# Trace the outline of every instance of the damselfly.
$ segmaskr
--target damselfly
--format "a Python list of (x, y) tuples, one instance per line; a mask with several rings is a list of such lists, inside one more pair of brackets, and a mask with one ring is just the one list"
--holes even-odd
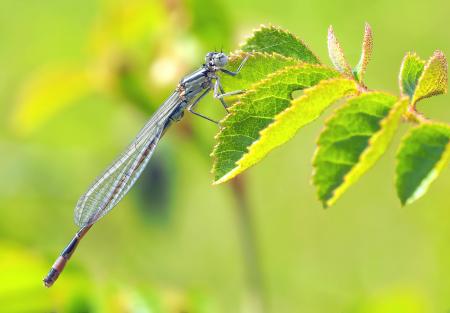
[(242, 91), (234, 91), (226, 93), (221, 85), (220, 78), (217, 74), (219, 71), (232, 76), (237, 75), (247, 60), (248, 56), (244, 58), (235, 72), (224, 69), (228, 62), (228, 56), (221, 52), (211, 52), (206, 55), (204, 64), (196, 71), (182, 79), (175, 90), (159, 108), (141, 130), (135, 139), (111, 166), (100, 176), (96, 180), (79, 200), (75, 210), (75, 222), (80, 228), (71, 241), (62, 252), (55, 262), (47, 275), (43, 280), (46, 287), (52, 286), (64, 268), (80, 241), (92, 226), (96, 222), (113, 208), (125, 196), (136, 181), (149, 161), (160, 139), (168, 127), (182, 118), (186, 109), (193, 114), (218, 124), (219, 123), (195, 111), (195, 107), (202, 98), (212, 90), (215, 98), (219, 100), (227, 111), (227, 106), (223, 98), (241, 93)]

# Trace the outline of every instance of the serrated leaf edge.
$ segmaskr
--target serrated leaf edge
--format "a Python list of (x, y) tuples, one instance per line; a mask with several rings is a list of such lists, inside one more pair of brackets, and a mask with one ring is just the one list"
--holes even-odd
[(353, 71), (356, 77), (361, 84), (367, 68), (367, 66), (372, 56), (373, 48), (373, 35), (372, 30), (370, 25), (366, 21), (365, 26), (363, 40), (360, 59), (358, 63), (355, 67)]
[[(327, 42), (328, 52), (330, 59), (334, 67), (341, 73), (350, 77), (353, 77), (353, 73), (349, 64), (345, 57), (344, 52), (334, 32), (332, 25), (330, 25), (328, 29), (328, 38)], [(331, 44), (333, 44), (336, 49), (337, 55), (332, 54), (332, 48)]]
[[(318, 63), (318, 64), (322, 64), (321, 60), (319, 58), (305, 42), (296, 35), (293, 33), (282, 28), (281, 27), (270, 24), (267, 25), (263, 24), (259, 24), (261, 25), (257, 28), (252, 29), (251, 34), (246, 36), (243, 41), (239, 43), (239, 47), (236, 51), (237, 53), (241, 52), (245, 52), (242, 49), (255, 34), (256, 33), (261, 31), (265, 29), (274, 30), (280, 33), (282, 33), (281, 32), (290, 34), (292, 36), (309, 50), (312, 55), (317, 59)], [(271, 47), (279, 45), (280, 44), (276, 44), (274, 45), (268, 46), (265, 48), (271, 48)], [(262, 51), (257, 51), (260, 52)]]
[[(299, 61), (298, 60), (298, 64), (285, 67), (280, 69), (275, 72), (268, 75), (266, 77), (250, 86), (250, 88), (243, 94), (238, 96), (238, 100), (229, 108), (229, 112), (220, 122), (221, 126), (229, 118), (236, 114), (236, 108), (241, 104), (241, 100), (251, 94), (256, 93), (256, 89), (260, 86), (265, 84), (269, 81), (275, 76), (281, 75), (284, 73), (296, 68), (300, 68), (304, 67), (328, 69), (333, 70), (333, 69), (327, 66), (320, 64), (312, 64)], [(216, 159), (215, 153), (220, 143), (219, 138), (223, 131), (228, 127), (224, 125), (214, 137), (217, 142), (213, 148), (213, 152), (209, 156), (213, 158), (213, 165), (211, 173), (214, 174), (216, 167)], [(213, 185), (217, 185), (226, 181), (230, 180), (232, 177), (229, 176), (229, 173), (234, 172), (235, 168), (217, 180), (213, 181)], [(228, 179), (224, 179), (225, 176)]]
[[(414, 95), (411, 101), (411, 104), (414, 105), (419, 101), (423, 99), (428, 98), (433, 96), (447, 93), (448, 89), (448, 66), (447, 61), (445, 55), (442, 51), (438, 50), (436, 50), (430, 58), (429, 58), (419, 79), (416, 86)], [(434, 60), (438, 60), (438, 61), (442, 66), (445, 70), (442, 80), (446, 82), (443, 90), (435, 91), (434, 92), (427, 95), (416, 98), (416, 94), (415, 94), (417, 90), (424, 78), (427, 72), (427, 70), (430, 66), (431, 64)]]
[[(383, 134), (384, 126), (390, 120), (391, 116), (397, 113), (399, 120), (403, 112), (399, 111), (401, 106), (405, 106), (405, 110), (409, 101), (409, 97), (398, 98), (397, 100), (391, 109), (388, 115), (380, 121), (380, 128), (377, 132), (373, 134), (369, 140), (367, 148), (362, 152), (358, 159), (358, 162), (351, 168), (349, 172), (344, 175), (342, 183), (335, 189), (334, 189), (330, 198), (325, 201), (319, 198), (319, 200), (325, 208), (332, 206), (342, 195), (348, 188), (356, 182), (351, 182), (347, 186), (347, 182), (351, 177), (359, 168), (361, 163), (371, 151), (370, 147), (372, 147), (374, 142)], [(314, 154), (313, 160), (315, 159), (318, 152), (320, 148), (317, 148)], [(372, 166), (374, 166), (377, 160), (372, 164), (361, 176), (367, 172)], [(378, 93), (391, 95), (388, 93), (375, 91), (370, 94)], [(326, 122), (326, 123), (335, 116), (333, 114)], [(338, 111), (345, 107), (343, 106), (336, 110)], [(312, 176), (313, 178), (315, 174), (315, 168)]]
[[(445, 167), (450, 161), (450, 140), (440, 158), (440, 159), (426, 177), (422, 180), (420, 184), (416, 189), (414, 193), (403, 202), (400, 198), (400, 201), (402, 206), (408, 205), (412, 203), (422, 197), (428, 190), (431, 185), (438, 177)], [(405, 146), (405, 142), (413, 135), (413, 128), (401, 139), (401, 142), (397, 151), (396, 157), (397, 165), (399, 161), (398, 157), (400, 152), (403, 148)], [(427, 122), (419, 125), (414, 128), (416, 129), (426, 124), (439, 125), (450, 129), (449, 125), (443, 123), (431, 122)], [(397, 187), (398, 175), (396, 171), (395, 178), (395, 183)], [(398, 189), (397, 192), (398, 195)]]
[[(407, 59), (409, 58), (413, 58), (419, 61), (421, 62), (419, 63), (425, 64), (426, 62), (422, 59), (420, 57), (416, 52), (407, 52), (403, 58), (402, 61), (399, 73), (398, 79), (401, 96), (405, 97), (409, 97), (409, 95), (405, 93), (405, 92), (403, 89), (403, 71), (405, 70), (404, 67)], [(417, 88), (417, 83), (419, 82), (416, 82), (416, 86)], [(423, 72), (424, 71), (422, 71), (421, 76)], [(416, 87), (414, 90), (415, 91)]]
[[(276, 145), (264, 155), (251, 164), (244, 167), (243, 164), (254, 149), (256, 149), (264, 137), (267, 132), (269, 132), (280, 123), (281, 118), (295, 109), (298, 104), (303, 103), (303, 100), (308, 98), (319, 89), (336, 81), (341, 80), (346, 80), (355, 83), (355, 93), (359, 91), (354, 80), (340, 77), (338, 78), (333, 78), (320, 81), (319, 83), (311, 87), (304, 89), (302, 96), (296, 99), (291, 100), (290, 106), (276, 115), (275, 116), (273, 122), (259, 132), (259, 138), (247, 147), (247, 152), (235, 163), (236, 167), (218, 180), (213, 184), (219, 184), (227, 181), (233, 178), (245, 170), (246, 170), (255, 165), (266, 157), (275, 149), (292, 139), (301, 128), (311, 123), (319, 117), (319, 116), (300, 126), (292, 135), (282, 142)], [(340, 99), (347, 97), (347, 94)], [(329, 104), (331, 105), (335, 102)]]

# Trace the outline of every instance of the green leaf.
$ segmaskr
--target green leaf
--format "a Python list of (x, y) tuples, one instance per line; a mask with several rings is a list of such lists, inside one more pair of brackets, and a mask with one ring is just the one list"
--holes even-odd
[(386, 150), (397, 128), (400, 118), (404, 112), (408, 103), (408, 98), (398, 100), (394, 95), (378, 92), (370, 92), (351, 99), (329, 119), (324, 130), (319, 137), (317, 150), (313, 162), (314, 169), (313, 182), (317, 189), (319, 198), (325, 207), (331, 206), (339, 197), (369, 169), (373, 166)]
[(291, 33), (273, 26), (261, 26), (261, 28), (255, 31), (241, 46), (241, 50), (245, 52), (251, 52), (255, 51), (271, 53), (277, 53), (284, 56), (295, 58), (304, 62), (317, 64), (320, 63), (318, 58), (304, 43), (304, 42)]
[(411, 99), (413, 96), (419, 79), (423, 72), (425, 64), (425, 61), (419, 58), (417, 54), (413, 53), (407, 53), (403, 59), (400, 71), (399, 77), (399, 81), (400, 89), (402, 96), (409, 96)]
[(447, 92), (448, 84), (447, 61), (445, 55), (440, 51), (436, 51), (431, 58), (430, 58), (425, 66), (421, 76), (420, 76), (412, 101), (413, 104), (417, 103), (419, 100), (436, 95), (442, 94)]
[(371, 57), (373, 49), (373, 38), (372, 31), (370, 25), (366, 22), (365, 27), (365, 28), (362, 47), (360, 59), (358, 63), (353, 70), (353, 73), (356, 79), (360, 82), (362, 82), (366, 69)]
[(349, 77), (353, 77), (351, 69), (344, 55), (343, 51), (337, 38), (334, 33), (332, 25), (328, 30), (328, 48), (329, 56), (335, 68), (341, 73), (348, 75)]
[(80, 71), (69, 69), (56, 69), (41, 73), (27, 82), (24, 86), (19, 97), (17, 108), (13, 113), (12, 120), (13, 127), (19, 134), (26, 135), (33, 131), (55, 115), (74, 102), (92, 91), (92, 86), (87, 73), (84, 71)]
[(343, 78), (331, 78), (333, 79), (323, 80), (313, 87), (306, 89), (301, 97), (291, 101), (291, 105), (286, 109), (274, 117), (273, 122), (264, 129), (260, 131), (259, 139), (255, 140), (248, 148), (248, 152), (242, 155), (242, 157), (236, 162), (236, 166), (224, 176), (216, 182), (218, 184), (234, 177), (260, 161), (272, 150), (288, 141), (296, 134), (299, 129), (315, 120), (333, 103), (344, 97), (358, 92), (358, 88), (354, 80)]
[(416, 200), (423, 195), (424, 195), (430, 185), (447, 166), (450, 159), (450, 126), (444, 124), (430, 123), (425, 123), (414, 128), (409, 131), (402, 140), (397, 156), (396, 183), (397, 193), (401, 201), (402, 205), (409, 204)]
[(213, 171), (215, 178), (215, 184), (221, 183), (235, 176), (237, 172), (233, 172), (238, 165), (236, 163), (247, 153), (247, 149), (256, 141), (260, 138), (259, 132), (266, 128), (272, 123), (275, 116), (287, 108), (290, 104), (292, 100), (292, 92), (296, 90), (300, 90), (316, 85), (322, 80), (338, 77), (339, 73), (327, 67), (302, 63), (302, 64), (285, 68), (274, 73), (255, 85), (239, 98), (238, 102), (230, 108), (230, 114), (225, 117), (221, 124), (222, 128), (216, 137), (217, 143), (213, 151), (212, 155), (214, 159)]
[(285, 67), (295, 65), (300, 63), (299, 61), (293, 58), (289, 58), (278, 54), (272, 54), (256, 52), (251, 54), (241, 52), (236, 54), (231, 54), (227, 70), (235, 71), (241, 63), (244, 57), (248, 56), (248, 60), (237, 76), (231, 76), (223, 73), (219, 73), (221, 83), (226, 90), (227, 91), (244, 90), (249, 88), (253, 84), (262, 80), (269, 74), (276, 72), (276, 71)]

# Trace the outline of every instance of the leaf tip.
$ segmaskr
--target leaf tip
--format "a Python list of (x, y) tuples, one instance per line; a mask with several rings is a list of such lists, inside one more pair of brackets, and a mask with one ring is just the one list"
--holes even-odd
[(333, 65), (339, 72), (347, 75), (353, 77), (352, 72), (350, 66), (345, 58), (343, 50), (340, 45), (340, 43), (335, 35), (334, 30), (331, 24), (328, 29), (328, 41), (327, 41), (329, 57)]
[(436, 50), (433, 54), (432, 58), (436, 60), (439, 64), (440, 68), (442, 69), (442, 73), (443, 77), (442, 76), (443, 88), (443, 93), (447, 93), (448, 91), (448, 64), (447, 59), (444, 53), (440, 50)]
[(412, 51), (406, 53), (402, 60), (398, 77), (400, 93), (402, 97), (408, 97), (412, 98), (417, 85), (419, 79), (422, 74), (425, 65), (425, 61), (420, 58), (416, 52), (410, 52)]
[(214, 186), (224, 183), (232, 179), (238, 175), (241, 171), (241, 167), (237, 166), (229, 172), (222, 176), (215, 179), (212, 184)]
[(328, 47), (330, 46), (330, 42), (335, 41), (337, 41), (334, 31), (334, 29), (332, 25), (329, 25), (327, 35), (328, 43)]
[(373, 36), (371, 27), (366, 21), (365, 25), (360, 59), (358, 63), (355, 67), (353, 71), (355, 77), (359, 82), (363, 83), (363, 77), (366, 71), (367, 67), (372, 55), (373, 49)]
[(420, 76), (417, 82), (417, 86), (414, 92), (414, 94), (411, 102), (413, 106), (420, 100), (433, 96), (437, 95), (444, 94), (448, 91), (448, 67), (447, 60), (443, 52), (439, 50), (436, 50), (426, 63)]

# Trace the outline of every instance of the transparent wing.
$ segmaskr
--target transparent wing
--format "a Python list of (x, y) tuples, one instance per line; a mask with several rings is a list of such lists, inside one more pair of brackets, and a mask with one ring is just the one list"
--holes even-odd
[(166, 122), (171, 113), (177, 108), (178, 104), (176, 94), (172, 94), (152, 117), (148, 123), (144, 126), (135, 139), (119, 157), (112, 164), (90, 187), (85, 194), (80, 197), (76, 206), (75, 213), (75, 223), (81, 227), (87, 226), (95, 222), (111, 210), (129, 191), (141, 174), (151, 157), (163, 133)]

